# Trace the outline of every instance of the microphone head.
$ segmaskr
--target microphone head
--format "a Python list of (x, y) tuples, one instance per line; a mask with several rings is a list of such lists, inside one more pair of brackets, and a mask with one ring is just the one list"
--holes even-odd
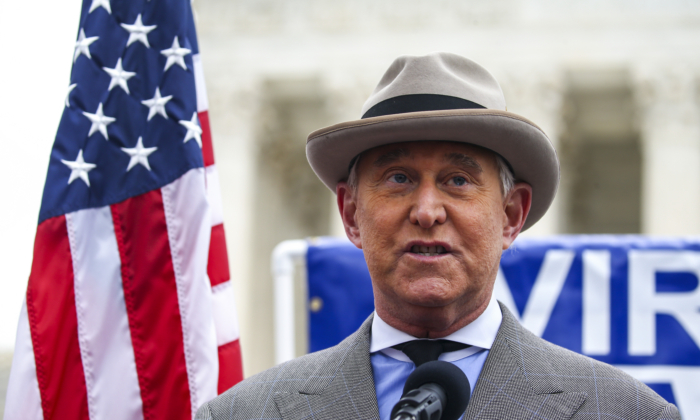
[(414, 370), (408, 377), (403, 391), (403, 395), (412, 390), (416, 389), (425, 384), (432, 383), (439, 385), (445, 392), (447, 399), (442, 415), (441, 420), (457, 420), (465, 411), (470, 398), (471, 389), (468, 379), (462, 370), (456, 366), (448, 362), (442, 361), (432, 361), (423, 364)]

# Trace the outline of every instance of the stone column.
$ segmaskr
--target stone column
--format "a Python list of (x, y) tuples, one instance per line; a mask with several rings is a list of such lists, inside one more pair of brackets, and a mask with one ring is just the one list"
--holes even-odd
[(656, 68), (638, 69), (635, 74), (637, 106), (642, 140), (642, 232), (648, 234), (677, 235), (700, 234), (700, 189), (698, 185), (700, 178), (700, 109), (698, 105), (696, 76), (690, 68), (680, 65), (669, 68)]
[[(541, 128), (549, 138), (557, 150), (559, 143), (559, 138), (563, 125), (562, 103), (564, 94), (561, 70), (556, 65), (534, 69), (512, 64), (507, 67), (518, 69), (501, 74), (497, 70), (494, 74), (504, 90), (508, 110), (527, 118)], [(560, 184), (560, 189), (550, 208), (543, 218), (527, 231), (524, 235), (549, 235), (561, 232), (561, 226), (563, 222), (562, 206), (563, 200), (562, 195), (566, 193)]]
[[(331, 193), (316, 177), (307, 162), (304, 148), (308, 132), (331, 123), (326, 110), (326, 92), (317, 76), (292, 76), (268, 77), (259, 86), (260, 95), (259, 114), (254, 117), (257, 126), (254, 132), (254, 161), (251, 181), (253, 190), (251, 235), (246, 244), (251, 250), (250, 256), (249, 298), (254, 303), (247, 308), (245, 325), (242, 321), (242, 331), (255, 331), (242, 342), (247, 375), (274, 366), (274, 319), (273, 282), (270, 266), (272, 251), (282, 241), (327, 235), (330, 226), (328, 204)], [(305, 314), (305, 294), (296, 293), (295, 300), (301, 315)], [(306, 352), (305, 340), (297, 339), (298, 349), (301, 354)]]

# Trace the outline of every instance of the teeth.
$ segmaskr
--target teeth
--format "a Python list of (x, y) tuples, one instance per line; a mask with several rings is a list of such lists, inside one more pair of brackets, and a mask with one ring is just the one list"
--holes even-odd
[(442, 254), (446, 252), (444, 246), (421, 246), (415, 245), (411, 247), (411, 252), (417, 254), (425, 256), (434, 256)]

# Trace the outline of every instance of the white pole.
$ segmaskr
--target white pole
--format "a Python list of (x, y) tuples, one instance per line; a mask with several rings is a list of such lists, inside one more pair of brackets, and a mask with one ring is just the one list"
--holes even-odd
[(274, 305), (275, 364), (279, 364), (295, 358), (294, 280), (295, 263), (305, 258), (308, 246), (307, 240), (289, 240), (279, 243), (272, 252), (271, 266), (274, 283)]

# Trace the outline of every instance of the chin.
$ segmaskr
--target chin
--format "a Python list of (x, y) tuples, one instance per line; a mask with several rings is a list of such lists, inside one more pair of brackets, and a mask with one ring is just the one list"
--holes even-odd
[(405, 297), (406, 301), (412, 304), (421, 306), (434, 307), (445, 306), (455, 301), (455, 294), (454, 285), (444, 278), (421, 278), (412, 280), (405, 291)]

